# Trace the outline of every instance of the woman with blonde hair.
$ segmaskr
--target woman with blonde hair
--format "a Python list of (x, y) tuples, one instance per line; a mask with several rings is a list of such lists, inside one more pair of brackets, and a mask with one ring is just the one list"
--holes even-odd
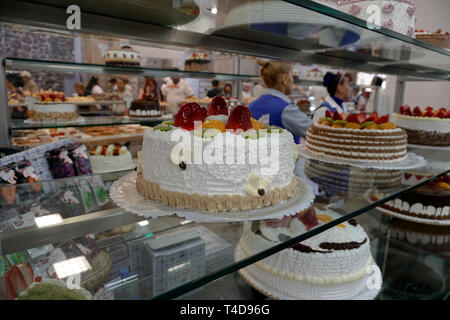
[(300, 137), (305, 138), (307, 129), (312, 122), (310, 118), (298, 108), (288, 96), (292, 92), (294, 85), (292, 65), (288, 63), (275, 61), (268, 61), (266, 62), (258, 61), (261, 67), (260, 73), (266, 88), (258, 98), (249, 104), (249, 108), (253, 117), (261, 122), (271, 125), (275, 125), (286, 129), (294, 135), (294, 139), (297, 144), (300, 143)]

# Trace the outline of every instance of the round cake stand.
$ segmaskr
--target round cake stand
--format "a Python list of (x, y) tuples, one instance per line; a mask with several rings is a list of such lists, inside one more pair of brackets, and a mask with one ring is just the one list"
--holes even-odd
[(407, 153), (406, 159), (397, 162), (385, 163), (375, 163), (355, 161), (347, 160), (335, 159), (324, 154), (318, 154), (311, 151), (307, 149), (305, 145), (299, 146), (299, 154), (305, 158), (325, 162), (342, 165), (347, 165), (356, 167), (361, 168), (368, 168), (384, 170), (402, 170), (418, 168), (422, 167), (426, 165), (426, 161), (423, 157), (415, 155), (414, 153)]
[(450, 151), (450, 146), (432, 146), (424, 145), (408, 144), (407, 147), (409, 148), (422, 149), (426, 150), (443, 151)]
[[(292, 300), (292, 297), (285, 297), (280, 293), (274, 293), (266, 286), (258, 281), (254, 278), (247, 272), (245, 268), (243, 268), (237, 271), (241, 277), (246, 283), (257, 291), (273, 300)], [(366, 288), (358, 293), (358, 294), (348, 300), (374, 300), (378, 295), (381, 289), (370, 289)], [(235, 250), (235, 261), (239, 261), (245, 258), (238, 245)], [(381, 274), (379, 267), (374, 262), (373, 266), (375, 267), (375, 272)]]
[[(450, 219), (445, 220), (431, 219), (427, 219), (409, 216), (384, 208), (380, 207), (376, 207), (376, 211), (377, 210), (387, 215), (398, 218), (404, 220), (417, 223), (432, 225), (441, 226), (450, 226)], [(364, 195), (365, 199), (370, 203), (371, 203), (375, 202), (371, 200), (370, 196), (372, 192), (372, 190), (368, 190)]]
[(242, 211), (228, 212), (216, 212), (216, 213), (198, 209), (187, 209), (167, 206), (159, 202), (148, 199), (141, 195), (135, 188), (137, 174), (134, 172), (125, 176), (114, 182), (110, 189), (110, 197), (120, 207), (132, 213), (149, 218), (155, 218), (161, 216), (166, 216), (175, 214), (186, 219), (197, 222), (228, 222), (249, 221), (269, 219), (280, 219), (284, 216), (293, 215), (310, 207), (315, 198), (312, 188), (302, 179), (297, 177), (297, 185), (295, 195), (290, 199), (279, 203), (273, 206), (256, 209)]

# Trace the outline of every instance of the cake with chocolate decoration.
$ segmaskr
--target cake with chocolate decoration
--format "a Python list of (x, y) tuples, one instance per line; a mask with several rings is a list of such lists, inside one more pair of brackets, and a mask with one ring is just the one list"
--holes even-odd
[(106, 65), (117, 66), (133, 66), (137, 67), (140, 66), (141, 57), (138, 52), (137, 52), (129, 46), (123, 46), (119, 49), (114, 49), (112, 48), (107, 50), (105, 54), (104, 59)]
[[(247, 280), (267, 294), (273, 297), (281, 299), (351, 299), (356, 297), (363, 291), (367, 289), (367, 280), (374, 263), (370, 250), (370, 241), (364, 229), (353, 219), (327, 230), (251, 265), (243, 269), (242, 275), (248, 275)], [(336, 219), (341, 216), (331, 211), (323, 211), (310, 208), (294, 216), (285, 217), (281, 220), (250, 222), (245, 222), (242, 236), (236, 249), (236, 257), (240, 260), (275, 246), (289, 239), (300, 235), (314, 228)]]
[(307, 131), (306, 142), (306, 149), (315, 154), (320, 155), (324, 155), (337, 160), (346, 160), (376, 163), (384, 163), (397, 162), (406, 159), (407, 155), (407, 136), (405, 131), (399, 128), (393, 123), (389, 121), (389, 115), (384, 115), (380, 117), (375, 111), (367, 118), (365, 113), (355, 114), (339, 114), (336, 110), (332, 113), (327, 109), (325, 117), (321, 118), (310, 126)]
[(137, 99), (132, 101), (130, 107), (128, 115), (131, 117), (156, 117), (161, 116), (160, 106), (159, 101), (158, 99), (152, 100)]
[[(395, 199), (385, 203), (380, 207), (408, 216), (417, 218), (435, 220), (450, 220), (450, 175), (447, 174), (424, 185), (420, 186), (413, 190)], [(376, 193), (371, 195), (371, 200), (376, 201), (384, 197), (387, 195)]]

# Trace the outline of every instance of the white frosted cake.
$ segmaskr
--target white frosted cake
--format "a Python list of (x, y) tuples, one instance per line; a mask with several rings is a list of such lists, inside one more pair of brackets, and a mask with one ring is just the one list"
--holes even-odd
[(95, 147), (90, 150), (90, 155), (89, 157), (93, 173), (98, 174), (125, 170), (129, 170), (133, 168), (133, 163), (131, 154), (125, 146), (110, 144), (111, 145), (99, 146)]
[[(184, 104), (176, 115), (174, 122), (168, 122), (144, 132), (143, 148), (138, 160), (137, 190), (148, 198), (160, 201), (168, 205), (184, 208), (197, 208), (214, 212), (245, 210), (272, 205), (292, 197), (296, 188), (296, 178), (294, 174), (294, 141), (291, 132), (278, 128), (269, 128), (263, 132), (264, 125), (251, 118), (250, 111), (245, 106), (238, 106), (233, 109), (229, 117), (225, 100), (221, 96), (222, 102), (220, 109), (210, 107), (218, 101), (214, 98), (208, 110), (195, 103)], [(264, 144), (267, 148), (267, 154), (272, 159), (265, 163), (258, 155), (258, 144)], [(185, 150), (179, 140), (180, 134), (184, 134), (189, 143)], [(202, 123), (202, 129), (193, 130), (193, 117)], [(217, 116), (206, 120), (207, 112), (211, 116)]]
[(76, 105), (67, 103), (37, 103), (33, 105), (33, 108), (30, 113), (30, 118), (34, 121), (69, 121), (74, 120), (78, 118), (78, 108)]
[(413, 1), (409, 0), (340, 0), (337, 9), (351, 15), (366, 21), (379, 10), (381, 17), (379, 23), (374, 23), (390, 30), (413, 37), (415, 36), (416, 8)]
[(123, 46), (119, 49), (112, 48), (107, 50), (105, 54), (104, 59), (106, 65), (121, 66), (140, 66), (141, 57), (138, 53), (129, 46)]
[[(287, 249), (281, 251), (243, 269), (251, 279), (247, 279), (271, 296), (282, 299), (351, 299), (355, 297), (367, 288), (367, 281), (371, 268), (374, 263), (370, 251), (370, 240), (362, 227), (357, 224), (354, 219), (334, 227)], [(323, 212), (311, 208), (293, 217), (285, 217), (282, 221), (264, 222), (245, 222), (243, 233), (236, 250), (236, 255), (239, 260), (273, 247), (286, 239), (301, 235), (312, 228), (341, 217), (335, 213), (327, 211)]]

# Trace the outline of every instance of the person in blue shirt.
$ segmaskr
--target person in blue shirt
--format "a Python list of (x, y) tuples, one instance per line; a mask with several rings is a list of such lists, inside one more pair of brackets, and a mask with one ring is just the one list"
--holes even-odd
[(325, 116), (326, 110), (329, 110), (332, 114), (335, 110), (340, 113), (344, 112), (348, 113), (344, 105), (345, 100), (349, 102), (352, 91), (350, 84), (352, 79), (349, 74), (339, 73), (335, 73), (327, 72), (324, 77), (323, 86), (326, 87), (329, 94), (318, 108), (314, 111), (313, 118), (314, 123), (319, 119)]
[(253, 118), (263, 123), (280, 127), (286, 129), (292, 133), (297, 144), (300, 144), (300, 137), (305, 138), (307, 129), (312, 122), (310, 118), (298, 108), (288, 96), (292, 91), (294, 84), (292, 67), (290, 64), (276, 61), (268, 61), (266, 62), (258, 61), (261, 67), (260, 73), (266, 88), (258, 98), (249, 104), (249, 108)]

